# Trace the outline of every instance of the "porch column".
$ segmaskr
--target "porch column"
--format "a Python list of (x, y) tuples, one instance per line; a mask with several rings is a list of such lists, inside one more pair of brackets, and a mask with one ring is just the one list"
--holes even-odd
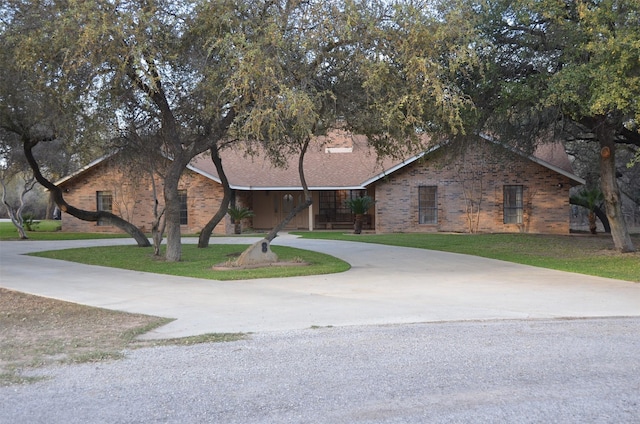
[(314, 220), (313, 203), (308, 207), (309, 219), (308, 218), (309, 226), (309, 231), (313, 231), (314, 227)]

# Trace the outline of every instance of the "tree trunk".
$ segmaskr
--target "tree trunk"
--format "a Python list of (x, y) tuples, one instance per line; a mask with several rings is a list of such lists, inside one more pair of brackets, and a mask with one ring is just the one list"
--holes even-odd
[(47, 206), (45, 214), (45, 219), (55, 219), (54, 215), (55, 205), (56, 207), (54, 199), (50, 195), (47, 201)]
[(26, 231), (24, 227), (24, 223), (22, 217), (6, 204), (7, 208), (7, 211), (11, 221), (18, 231), (19, 237), (22, 240), (27, 240), (28, 238)]
[(363, 222), (363, 214), (356, 214), (355, 216), (354, 229), (354, 234), (361, 234), (362, 230)]
[(152, 186), (152, 190), (154, 202), (153, 213), (154, 218), (152, 224), (152, 237), (154, 249), (154, 256), (160, 256), (161, 246), (165, 229), (165, 222), (164, 216), (165, 208), (163, 207), (161, 211), (158, 210), (159, 204), (157, 193), (157, 187), (155, 181), (155, 176), (153, 171), (149, 173), (150, 175)]
[(600, 207), (596, 206), (594, 209), (594, 212), (603, 225), (604, 229), (604, 232), (610, 234), (611, 232), (611, 228), (607, 217), (606, 214)]
[(308, 188), (304, 174), (304, 168), (303, 164), (305, 155), (309, 145), (310, 138), (307, 138), (304, 143), (300, 152), (298, 167), (299, 175), (303, 189), (305, 200), (306, 201), (292, 209), (288, 215), (284, 219), (284, 220), (268, 233), (265, 239), (270, 242), (277, 236), (278, 232), (282, 230), (297, 214), (306, 209), (312, 204), (313, 200)]
[(232, 196), (232, 191), (228, 180), (223, 168), (217, 145), (210, 149), (212, 161), (215, 166), (223, 187), (223, 198), (217, 212), (207, 224), (202, 229), (199, 237), (198, 246), (200, 248), (206, 248), (209, 244), (211, 235), (214, 229), (227, 213)]
[(152, 226), (152, 235), (154, 250), (154, 256), (160, 256), (161, 252), (161, 248), (165, 226), (166, 221), (165, 221), (163, 216), (164, 210), (162, 214), (156, 218), (155, 217)]
[(600, 163), (601, 175), (601, 189), (604, 196), (606, 213), (611, 227), (611, 232), (615, 248), (619, 251), (625, 253), (630, 252), (634, 252), (635, 248), (632, 241), (622, 212), (620, 194), (616, 177), (615, 154), (615, 144), (613, 131), (605, 124), (601, 123), (597, 130), (597, 134), (601, 149)]
[(4, 200), (5, 195), (4, 184), (3, 185), (3, 203), (5, 206), (10, 219), (12, 223), (16, 228), (18, 232), (20, 240), (24, 240), (29, 239), (24, 228), (24, 222), (21, 215), (19, 209), (16, 213), (13, 208), (8, 202)]
[(183, 167), (176, 159), (171, 164), (164, 181), (165, 218), (165, 222), (167, 238), (167, 244), (165, 256), (166, 261), (171, 262), (177, 262), (181, 260), (181, 240), (180, 217), (180, 204), (178, 192), (179, 182)]
[(589, 227), (590, 233), (594, 235), (597, 233), (596, 217), (595, 212), (591, 211), (589, 211), (588, 215)]
[(15, 220), (13, 216), (11, 216), (11, 220), (14, 225), (16, 228), (19, 234), (19, 238), (22, 240), (26, 240), (29, 238), (28, 237), (24, 228), (24, 225), (18, 222), (20, 221), (16, 220)]
[(276, 238), (278, 232), (285, 228), (288, 223), (299, 213), (308, 208), (312, 203), (312, 198), (308, 197), (305, 197), (306, 201), (292, 209), (290, 213), (273, 229), (269, 232), (265, 238), (265, 240), (271, 241)]

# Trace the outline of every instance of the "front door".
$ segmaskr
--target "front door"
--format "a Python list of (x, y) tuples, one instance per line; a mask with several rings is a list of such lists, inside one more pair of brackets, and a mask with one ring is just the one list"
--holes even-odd
[[(285, 219), (294, 208), (303, 203), (303, 194), (299, 192), (295, 192), (280, 192), (279, 196), (280, 202), (280, 222)], [(287, 224), (286, 229), (292, 229), (305, 228), (305, 224), (308, 219), (307, 214), (303, 211), (299, 213)]]

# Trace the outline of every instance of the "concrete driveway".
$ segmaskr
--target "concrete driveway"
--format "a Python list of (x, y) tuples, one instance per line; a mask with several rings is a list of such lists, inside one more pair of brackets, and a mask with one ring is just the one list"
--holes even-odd
[[(126, 239), (42, 242), (0, 242), (0, 286), (29, 293), (103, 308), (175, 318), (173, 322), (147, 335), (151, 338), (179, 337), (214, 332), (259, 332), (308, 328), (312, 326), (339, 326), (469, 320), (640, 316), (640, 284), (543, 269), (470, 256), (425, 250), (346, 242), (301, 239), (285, 234), (274, 241), (274, 245), (285, 245), (327, 253), (349, 262), (353, 268), (346, 273), (319, 276), (225, 282), (168, 276), (83, 265), (27, 256), (27, 252), (74, 247), (132, 244)], [(214, 238), (213, 243), (248, 243), (256, 240), (245, 238)], [(185, 243), (194, 243), (195, 239), (185, 239)]]

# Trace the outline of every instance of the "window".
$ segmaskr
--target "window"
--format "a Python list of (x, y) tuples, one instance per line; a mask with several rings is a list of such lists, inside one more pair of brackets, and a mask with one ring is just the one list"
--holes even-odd
[[(104, 211), (112, 213), (113, 211), (113, 196), (111, 191), (96, 191), (97, 208), (96, 206), (97, 211)], [(102, 220), (98, 220), (97, 225), (106, 225)]]
[(339, 190), (337, 191), (322, 191), (319, 195), (319, 215), (328, 221), (326, 222), (347, 221), (352, 220), (353, 218), (351, 210), (347, 205), (347, 200), (352, 199), (366, 195), (366, 190)]
[(437, 186), (419, 186), (419, 224), (437, 224), (438, 217), (437, 214), (438, 210), (437, 193)]
[(178, 190), (178, 197), (180, 204), (180, 225), (187, 225), (188, 223), (188, 217), (187, 194), (187, 190)]
[(319, 195), (319, 215), (323, 217), (326, 221), (330, 222), (335, 221), (336, 211), (336, 191), (322, 191)]
[(523, 224), (523, 185), (505, 185), (504, 190), (503, 215), (505, 224)]

